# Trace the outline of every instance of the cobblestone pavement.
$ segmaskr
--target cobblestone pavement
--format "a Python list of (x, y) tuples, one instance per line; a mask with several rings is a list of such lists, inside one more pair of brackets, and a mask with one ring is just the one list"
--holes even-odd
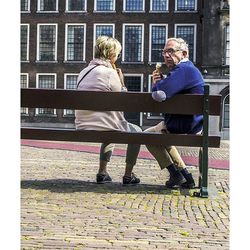
[[(179, 250), (190, 249), (194, 250), (199, 249), (229, 249), (229, 171), (209, 169), (209, 187), (210, 195), (208, 199), (197, 198), (190, 196), (193, 191), (183, 190), (171, 190), (164, 187), (167, 177), (167, 171), (161, 171), (155, 161), (139, 159), (134, 171), (141, 179), (141, 184), (136, 186), (124, 187), (121, 183), (124, 170), (124, 157), (113, 156), (109, 168), (109, 172), (113, 179), (113, 183), (102, 185), (95, 184), (95, 177), (98, 166), (98, 155), (72, 151), (44, 149), (22, 146), (21, 186), (21, 249), (113, 249), (117, 250), (124, 249), (166, 249)], [(218, 155), (228, 154), (228, 144), (223, 144)], [(198, 175), (198, 170), (195, 166), (190, 168), (197, 181)]]

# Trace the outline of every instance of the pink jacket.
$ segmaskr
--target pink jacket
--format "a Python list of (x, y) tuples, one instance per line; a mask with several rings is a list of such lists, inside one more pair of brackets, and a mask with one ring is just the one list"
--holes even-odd
[[(100, 65), (95, 68), (88, 74), (84, 78), (80, 83), (78, 87), (79, 90), (105, 91), (121, 91), (122, 87), (120, 80), (116, 71), (111, 66), (110, 62), (99, 59), (95, 59), (90, 62), (88, 66), (81, 71), (78, 77), (78, 82), (85, 73), (96, 65)], [(123, 112), (115, 111), (101, 111), (79, 110), (75, 110), (75, 117), (76, 115), (75, 121), (76, 129), (81, 130), (110, 130), (129, 131), (128, 127), (128, 123), (124, 117)]]

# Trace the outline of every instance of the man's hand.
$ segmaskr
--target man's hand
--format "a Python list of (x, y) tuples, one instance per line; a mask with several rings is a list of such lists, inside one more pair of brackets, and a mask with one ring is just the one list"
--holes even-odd
[(153, 80), (153, 84), (154, 84), (160, 80), (163, 79), (163, 75), (157, 70), (154, 70), (153, 73), (153, 77), (152, 75)]

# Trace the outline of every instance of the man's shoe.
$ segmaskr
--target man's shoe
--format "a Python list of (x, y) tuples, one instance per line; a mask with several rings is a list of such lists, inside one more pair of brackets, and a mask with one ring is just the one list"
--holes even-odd
[(130, 177), (128, 176), (123, 176), (123, 185), (136, 185), (136, 184), (140, 183), (140, 179), (135, 176), (133, 172)]
[(177, 168), (174, 164), (172, 164), (166, 168), (169, 170), (170, 176), (169, 180), (167, 180), (165, 185), (169, 188), (172, 188), (176, 186), (179, 186), (186, 182), (186, 180), (183, 175)]
[(188, 172), (186, 168), (185, 168), (180, 171), (186, 180), (186, 182), (181, 185), (182, 188), (186, 188), (189, 189), (195, 188), (195, 183), (191, 173)]
[(96, 181), (98, 184), (102, 184), (112, 182), (112, 181), (111, 177), (107, 174), (99, 174), (99, 172), (96, 176)]

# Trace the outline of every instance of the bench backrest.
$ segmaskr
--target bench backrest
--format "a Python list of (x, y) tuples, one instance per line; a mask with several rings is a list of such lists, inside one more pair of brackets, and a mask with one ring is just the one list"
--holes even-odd
[[(157, 112), (179, 114), (203, 114), (203, 104), (204, 100), (203, 95), (192, 95), (188, 94), (182, 95), (177, 95), (164, 102), (159, 103), (153, 100), (150, 93), (126, 92), (104, 92), (90, 91), (68, 90), (57, 89), (53, 90), (49, 89), (42, 89), (28, 88), (26, 89), (21, 89), (21, 107), (38, 108), (75, 109), (109, 111), (141, 112)], [(209, 95), (209, 103), (208, 114), (218, 116), (220, 115), (221, 95)]]

